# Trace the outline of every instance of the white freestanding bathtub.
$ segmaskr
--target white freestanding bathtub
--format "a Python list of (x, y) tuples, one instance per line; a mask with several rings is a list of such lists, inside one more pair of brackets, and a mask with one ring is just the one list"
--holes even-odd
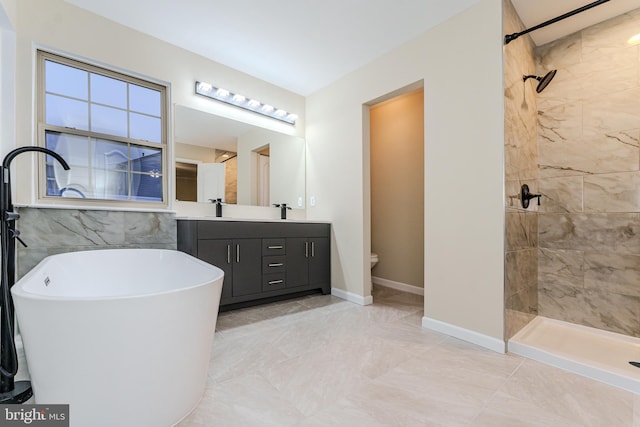
[(69, 405), (71, 427), (132, 426), (168, 427), (178, 422), (196, 406), (204, 391), (222, 286), (223, 271), (181, 252), (151, 249), (115, 249), (67, 253), (47, 257), (16, 284), (12, 291), (36, 403)]

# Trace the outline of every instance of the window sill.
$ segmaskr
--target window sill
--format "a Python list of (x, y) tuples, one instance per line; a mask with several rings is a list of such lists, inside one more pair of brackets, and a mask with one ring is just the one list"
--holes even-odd
[(120, 211), (141, 212), (176, 214), (176, 211), (171, 209), (168, 207), (160, 208), (162, 207), (151, 207), (147, 208), (143, 207), (103, 206), (99, 205), (90, 205), (86, 204), (80, 205), (58, 204), (35, 203), (31, 204), (13, 204), (17, 208), (53, 209), (84, 210)]

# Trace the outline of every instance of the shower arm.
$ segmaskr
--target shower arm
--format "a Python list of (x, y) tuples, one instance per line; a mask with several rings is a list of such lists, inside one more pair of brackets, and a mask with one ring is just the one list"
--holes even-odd
[(533, 27), (520, 32), (506, 35), (504, 43), (506, 45), (512, 41), (523, 35), (527, 34), (538, 29), (542, 28), (580, 13), (609, 1), (611, 0), (598, 0), (592, 3), (591, 3), (569, 12), (554, 18), (546, 21)]

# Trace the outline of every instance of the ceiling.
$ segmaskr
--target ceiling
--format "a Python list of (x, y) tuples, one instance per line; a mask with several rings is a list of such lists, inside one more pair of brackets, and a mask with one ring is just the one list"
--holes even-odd
[[(573, 33), (587, 27), (640, 7), (640, 0), (611, 0), (602, 4), (562, 21), (529, 33), (535, 44), (539, 46)], [(594, 2), (592, 0), (511, 0), (526, 28), (530, 28), (543, 22)]]
[[(260, 0), (64, 0), (67, 2), (122, 24), (304, 96), (314, 92), (473, 5), (479, 0), (281, 0), (276, 2)], [(590, 10), (530, 34), (537, 45), (541, 45), (640, 6), (639, 0), (611, 0)], [(591, 0), (511, 0), (527, 28), (592, 2)]]
[(65, 1), (122, 24), (304, 96), (316, 91), (462, 11), (479, 0), (281, 0), (275, 1), (247, 0), (66, 0)]

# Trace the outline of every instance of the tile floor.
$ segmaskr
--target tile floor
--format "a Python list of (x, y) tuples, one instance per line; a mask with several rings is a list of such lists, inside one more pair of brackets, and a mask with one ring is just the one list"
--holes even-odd
[(640, 397), (630, 393), (511, 354), (501, 355), (421, 327), (422, 297), (383, 288), (374, 288), (374, 305), (363, 307), (329, 296), (311, 296), (279, 303), (224, 313), (219, 316), (206, 393), (199, 405), (178, 427), (301, 426), (363, 426), (429, 426), (454, 427), (458, 426), (623, 427), (640, 427)]

